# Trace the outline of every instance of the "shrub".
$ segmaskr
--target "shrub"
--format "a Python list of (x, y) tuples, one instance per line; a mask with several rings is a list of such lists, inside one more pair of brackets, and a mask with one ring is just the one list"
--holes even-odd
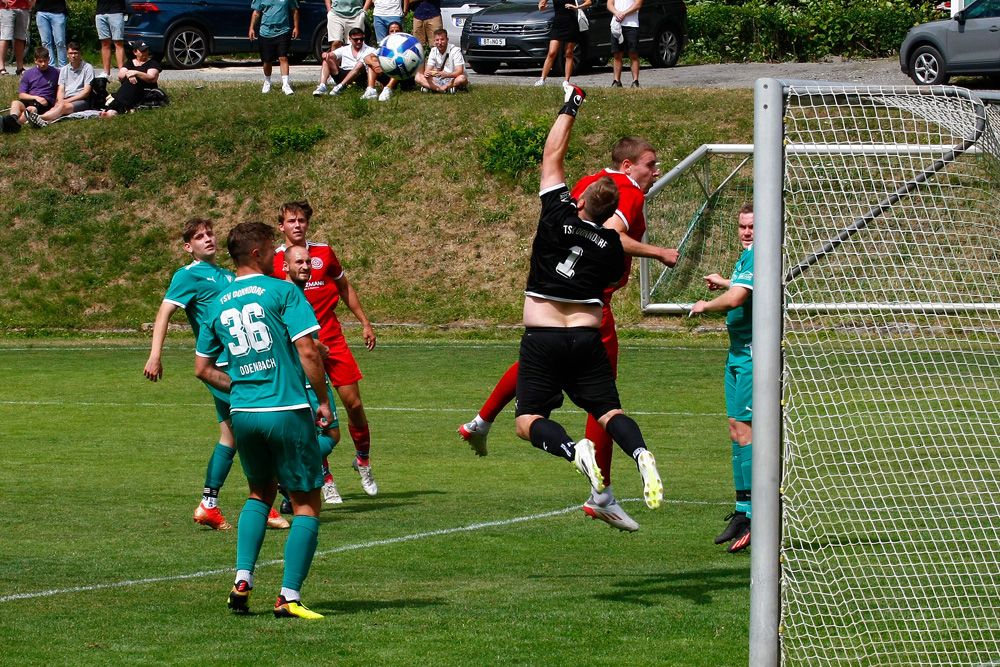
[(272, 147), (272, 151), (275, 155), (291, 151), (296, 152), (305, 152), (326, 136), (326, 132), (320, 124), (304, 127), (277, 126), (270, 129), (268, 134)]
[(533, 169), (541, 163), (548, 128), (537, 126), (529, 122), (513, 122), (506, 118), (501, 118), (493, 132), (479, 141), (478, 159), (481, 166), (487, 172), (503, 176), (515, 181), (522, 172)]

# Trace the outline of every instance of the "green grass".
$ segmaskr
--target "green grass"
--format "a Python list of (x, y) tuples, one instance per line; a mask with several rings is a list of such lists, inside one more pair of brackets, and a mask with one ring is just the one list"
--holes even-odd
[[(583, 665), (746, 665), (750, 558), (729, 555), (711, 542), (731, 504), (729, 448), (722, 406), (721, 368), (726, 354), (723, 341), (623, 340), (620, 387), (626, 408), (636, 414), (664, 476), (666, 501), (656, 513), (644, 508), (635, 467), (618, 451), (615, 457), (615, 493), (642, 527), (638, 534), (621, 534), (578, 511), (588, 485), (569, 465), (515, 438), (511, 412), (502, 414), (490, 436), (490, 456), (478, 460), (453, 431), (474, 414), (494, 381), (517, 355), (515, 340), (455, 340), (385, 335), (374, 352), (356, 352), (366, 379), (361, 383), (372, 426), (374, 467), (381, 494), (368, 499), (350, 468), (351, 447), (342, 442), (331, 461), (346, 503), (323, 507), (319, 551), (304, 591), (305, 602), (327, 617), (315, 623), (278, 621), (268, 611), (280, 583), (280, 563), (259, 567), (250, 618), (232, 617), (223, 603), (233, 574), (227, 572), (0, 602), (5, 664), (90, 664)], [(141, 376), (148, 340), (5, 340), (0, 348), (2, 488), (6, 490), (4, 537), (0, 542), (0, 597), (232, 568), (236, 535), (201, 529), (190, 521), (217, 431), (208, 394), (194, 378), (190, 339), (172, 334), (164, 358), (166, 377), (154, 386)], [(220, 506), (234, 526), (247, 491), (237, 465), (220, 496)], [(260, 560), (281, 559), (285, 534), (269, 532)], [(557, 414), (573, 434), (583, 431), (583, 414), (566, 408)], [(567, 509), (566, 513), (514, 523), (509, 520)], [(461, 527), (470, 530), (428, 535)]]

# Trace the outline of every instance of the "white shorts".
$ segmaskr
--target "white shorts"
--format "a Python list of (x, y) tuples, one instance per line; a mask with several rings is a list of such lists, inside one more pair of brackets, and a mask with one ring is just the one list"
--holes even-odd
[(337, 15), (331, 9), (327, 16), (327, 24), (328, 38), (331, 43), (336, 42), (347, 43), (349, 32), (355, 28), (365, 31), (365, 12), (360, 12), (353, 18), (345, 18)]
[(27, 37), (28, 26), (30, 19), (30, 10), (24, 9), (4, 9), (0, 11), (0, 40), (6, 41), (15, 40), (25, 41)]

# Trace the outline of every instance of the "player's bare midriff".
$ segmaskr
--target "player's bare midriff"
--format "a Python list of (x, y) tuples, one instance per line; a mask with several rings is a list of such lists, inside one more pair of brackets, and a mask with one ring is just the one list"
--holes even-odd
[(523, 322), (526, 327), (582, 327), (599, 328), (602, 316), (602, 309), (600, 305), (593, 305), (553, 301), (530, 296), (526, 296), (523, 311)]

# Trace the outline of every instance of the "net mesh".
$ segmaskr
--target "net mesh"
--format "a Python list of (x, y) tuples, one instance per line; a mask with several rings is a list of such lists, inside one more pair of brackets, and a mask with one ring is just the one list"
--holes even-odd
[[(854, 88), (825, 95), (805, 86), (787, 91), (785, 116), (784, 247), (786, 266), (783, 380), (784, 402), (782, 502), (782, 661), (786, 665), (1000, 665), (1000, 403), (1000, 333), (998, 329), (1000, 237), (995, 110), (955, 88)], [(962, 151), (973, 140), (978, 150)]]

